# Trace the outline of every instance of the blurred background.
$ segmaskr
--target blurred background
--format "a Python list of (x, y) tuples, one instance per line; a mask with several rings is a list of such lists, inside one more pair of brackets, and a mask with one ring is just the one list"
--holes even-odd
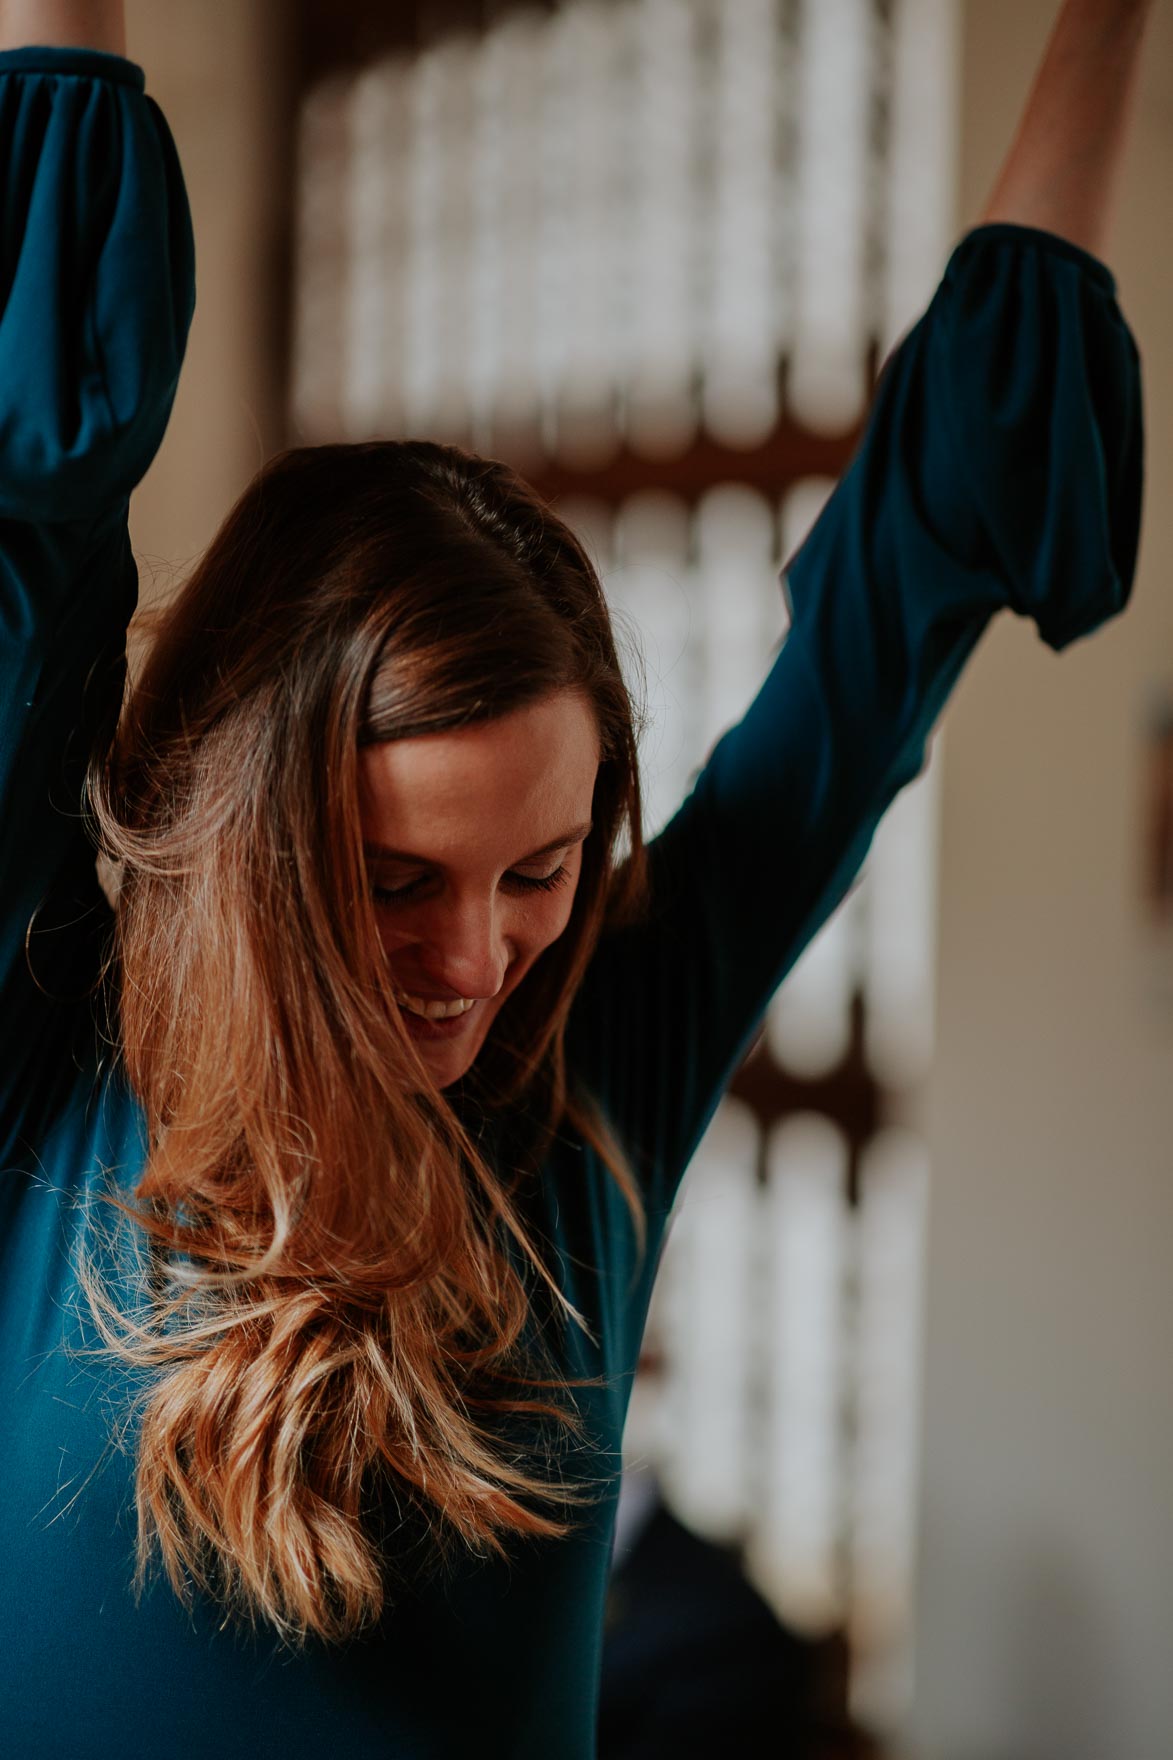
[[(616, 1570), (632, 1572), (655, 1499), (739, 1577), (820, 1674), (819, 1736), (744, 1737), (739, 1754), (881, 1753), (936, 1760), (1153, 1760), (1173, 1753), (1173, 1388), (1173, 501), (1162, 489), (1173, 470), (1173, 4), (1156, 16), (1109, 262), (1145, 362), (1149, 489), (1137, 592), (1129, 616), (1059, 659), (1010, 617), (991, 629), (955, 696), (929, 766), (882, 826), (862, 880), (790, 977), (689, 1172), (666, 1248), (629, 1426)], [(717, 736), (748, 705), (786, 632), (780, 572), (853, 452), (882, 359), (929, 302), (954, 243), (978, 217), (1058, 7), (1053, 0), (407, 0), (128, 0), (129, 44), (177, 137), (196, 221), (199, 303), (172, 427), (131, 513), (146, 599), (175, 587), (262, 460), (287, 444), (425, 433), (510, 459), (547, 493), (589, 544), (615, 607), (632, 688), (653, 717), (643, 755), (651, 834), (670, 816)], [(624, 1608), (655, 1609), (631, 1588), (613, 1598), (608, 1668), (620, 1679)], [(609, 1754), (685, 1754), (683, 1745), (627, 1745), (605, 1716)]]

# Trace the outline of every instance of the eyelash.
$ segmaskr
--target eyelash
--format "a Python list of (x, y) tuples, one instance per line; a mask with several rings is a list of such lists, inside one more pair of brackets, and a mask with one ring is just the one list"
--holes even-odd
[[(526, 891), (551, 891), (565, 882), (570, 871), (564, 863), (550, 875), (536, 878), (513, 874), (506, 877)], [(375, 885), (372, 889), (373, 898), (380, 904), (393, 905), (405, 901), (412, 897), (424, 881), (420, 878), (403, 887), (394, 889)]]

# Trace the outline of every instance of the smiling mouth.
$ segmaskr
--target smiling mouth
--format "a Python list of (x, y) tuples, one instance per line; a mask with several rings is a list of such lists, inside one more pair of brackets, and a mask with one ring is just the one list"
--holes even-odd
[(419, 1014), (401, 1004), (401, 1014), (407, 1032), (415, 1040), (425, 1042), (441, 1041), (458, 1037), (466, 1031), (480, 1004), (474, 1002), (471, 1006), (447, 1018), (433, 1019)]
[(448, 1000), (425, 997), (406, 992), (396, 987), (392, 991), (402, 1008), (414, 1015), (432, 1020), (442, 1020), (461, 1016), (470, 1011), (478, 999), (456, 998)]

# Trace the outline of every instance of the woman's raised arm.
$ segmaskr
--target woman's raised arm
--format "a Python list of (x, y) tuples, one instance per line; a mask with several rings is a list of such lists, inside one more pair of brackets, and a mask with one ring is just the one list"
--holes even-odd
[(1064, 0), (1014, 139), (983, 214), (981, 224), (1003, 222), (1033, 227), (1062, 236), (1102, 258), (1137, 76), (1144, 32), (1153, 8), (1153, 0)]
[(124, 0), (0, 0), (0, 50), (26, 46), (52, 46), (83, 47), (125, 56), (125, 29)]
[(854, 881), (880, 818), (897, 792), (917, 775), (946, 700), (989, 620), (1005, 608), (1031, 618), (1048, 646), (1059, 651), (1122, 610), (1136, 572), (1143, 479), (1143, 418), (1138, 349), (1116, 300), (1116, 281), (1096, 250), (1106, 226), (1149, 0), (1066, 0), (1017, 138), (983, 220), (957, 243), (931, 305), (886, 363), (861, 448), (784, 576), (793, 612), (787, 637), (744, 717), (717, 741), (679, 813), (649, 845), (654, 901), (650, 921), (613, 932), (596, 950), (571, 1016), (567, 1055), (629, 1150), (639, 1151), (648, 1203), (666, 1213), (694, 1149), (787, 971)]
[[(0, 1160), (6, 1124), (68, 1069), (79, 992), (91, 981), (94, 947), (83, 926), (99, 922), (102, 902), (80, 813), (83, 771), (118, 705), (126, 630), (138, 583), (127, 528), (128, 499), (157, 451), (171, 410), (194, 301), (194, 245), (180, 165), (165, 119), (145, 93), (142, 68), (93, 42), (117, 40), (121, 6), (0, 6), (0, 321)], [(85, 41), (42, 40), (72, 22)], [(20, 15), (31, 42), (12, 43)]]

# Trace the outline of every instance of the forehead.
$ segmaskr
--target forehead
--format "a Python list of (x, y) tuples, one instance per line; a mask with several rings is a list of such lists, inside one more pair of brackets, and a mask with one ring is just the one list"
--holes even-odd
[(536, 846), (576, 821), (588, 819), (599, 758), (597, 727), (591, 705), (580, 695), (567, 690), (485, 723), (365, 747), (360, 753), (360, 796), (363, 835), (368, 840), (411, 849), (442, 862), (447, 853), (514, 843), (520, 834), (523, 849)]

